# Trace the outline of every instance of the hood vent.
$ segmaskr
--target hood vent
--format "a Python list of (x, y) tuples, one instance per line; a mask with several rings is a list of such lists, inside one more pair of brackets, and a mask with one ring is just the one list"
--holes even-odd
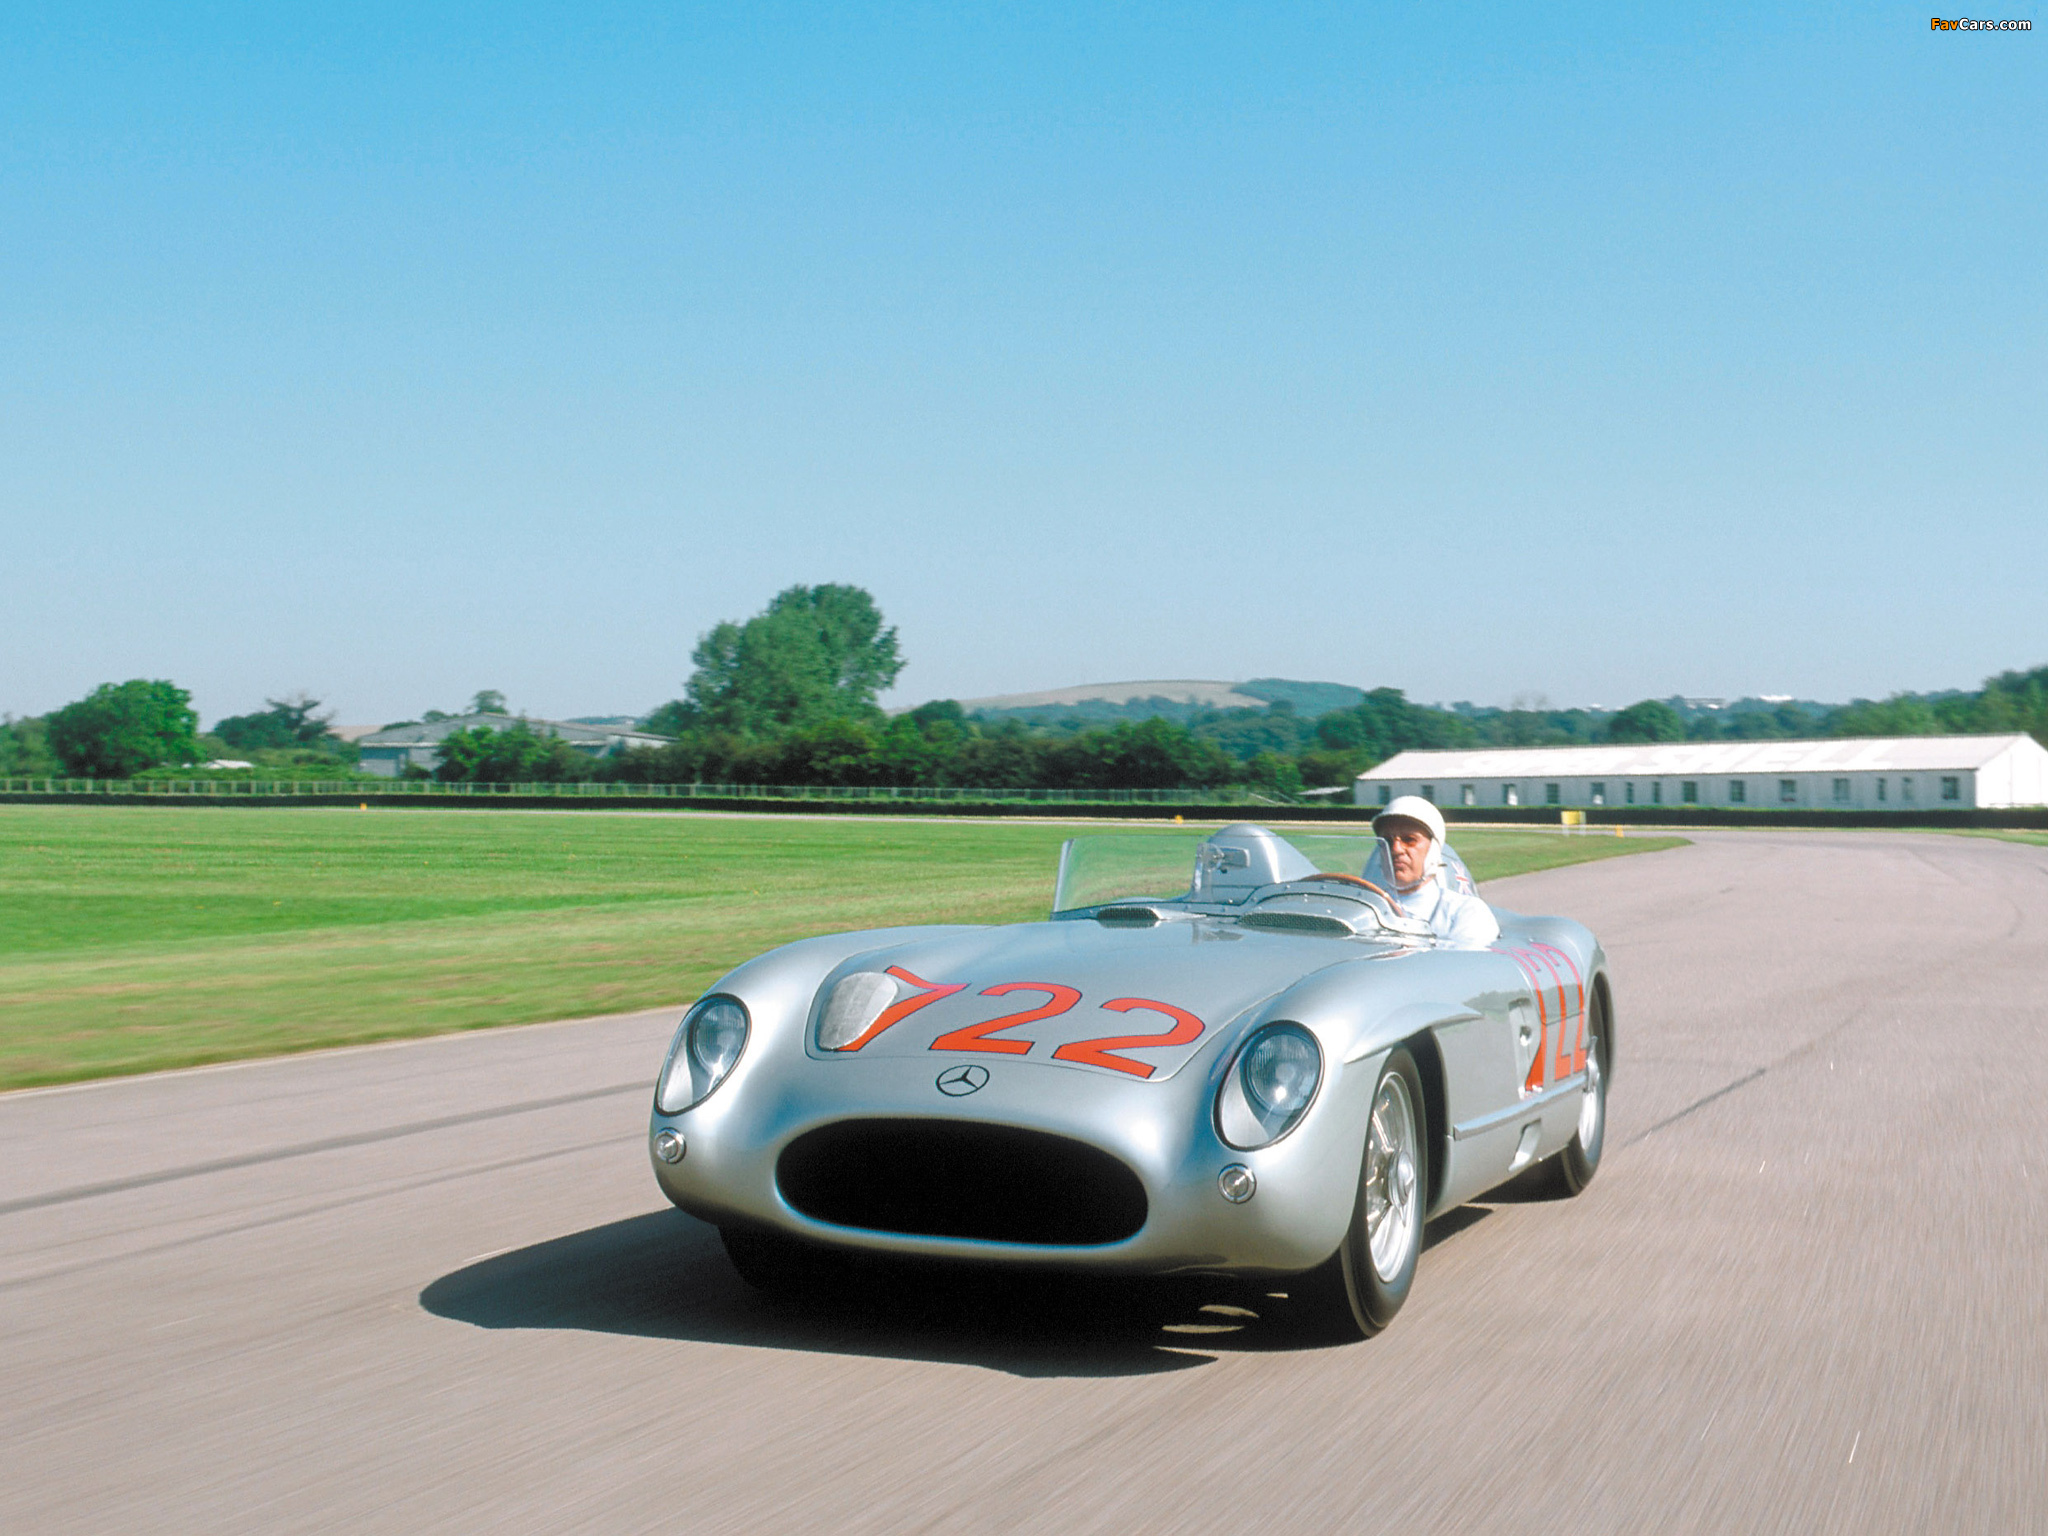
[(1357, 929), (1336, 917), (1300, 912), (1253, 912), (1243, 914), (1238, 920), (1239, 927), (1264, 931), (1335, 937), (1354, 937)]
[(1162, 914), (1152, 907), (1132, 905), (1119, 905), (1100, 908), (1094, 914), (1096, 921), (1107, 925), (1137, 927), (1152, 927), (1161, 921)]

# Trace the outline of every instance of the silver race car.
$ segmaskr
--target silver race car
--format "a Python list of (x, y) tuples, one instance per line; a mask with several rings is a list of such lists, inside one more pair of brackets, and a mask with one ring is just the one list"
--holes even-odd
[(1592, 933), (1570, 920), (1498, 913), (1502, 936), (1486, 949), (1450, 948), (1401, 908), (1370, 836), (1293, 836), (1238, 824), (1215, 834), (1129, 832), (1076, 837), (1065, 846), (1051, 921), (1002, 926), (931, 926), (835, 934), (787, 944), (735, 969), (686, 1012), (659, 1075), (650, 1138), (653, 1169), (670, 1201), (717, 1226), (741, 1276), (766, 1289), (790, 1287), (832, 1250), (1147, 1274), (1286, 1275), (1293, 1305), (1338, 1337), (1371, 1336), (1390, 1322), (1410, 1290), (1426, 1220), (1543, 1163), (1562, 1193), (1582, 1190), (1599, 1165), (1615, 1035), (1605, 957)]

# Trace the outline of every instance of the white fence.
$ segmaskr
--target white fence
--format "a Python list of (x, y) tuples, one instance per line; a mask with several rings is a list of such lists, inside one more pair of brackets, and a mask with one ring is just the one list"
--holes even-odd
[(468, 798), (502, 796), (584, 799), (670, 798), (675, 799), (730, 798), (792, 800), (1088, 804), (1282, 804), (1264, 795), (1185, 789), (1066, 789), (967, 787), (716, 784), (645, 784), (609, 782), (474, 783), (389, 779), (316, 780), (219, 779), (143, 779), (123, 780), (0, 778), (0, 795), (264, 797)]

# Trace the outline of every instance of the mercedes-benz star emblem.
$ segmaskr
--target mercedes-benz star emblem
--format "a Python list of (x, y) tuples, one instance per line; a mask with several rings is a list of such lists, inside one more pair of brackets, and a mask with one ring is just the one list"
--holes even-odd
[(976, 1092), (989, 1081), (989, 1072), (987, 1068), (977, 1064), (952, 1067), (942, 1072), (936, 1079), (936, 1085), (939, 1091), (950, 1096), (962, 1096)]

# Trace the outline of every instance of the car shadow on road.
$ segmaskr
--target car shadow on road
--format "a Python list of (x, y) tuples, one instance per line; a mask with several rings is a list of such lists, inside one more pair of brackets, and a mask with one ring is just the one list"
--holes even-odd
[(1572, 1198), (1561, 1182), (1561, 1174), (1553, 1159), (1533, 1165), (1512, 1179), (1486, 1193), (1482, 1198), (1488, 1204), (1537, 1204), (1558, 1202)]
[[(1136, 1279), (1030, 1273), (981, 1267), (879, 1263), (857, 1265), (828, 1299), (772, 1300), (752, 1291), (731, 1268), (714, 1229), (679, 1212), (664, 1210), (606, 1224), (474, 1262), (432, 1281), (420, 1294), (421, 1307), (435, 1315), (490, 1329), (561, 1329), (827, 1353), (974, 1365), (1023, 1377), (1103, 1377), (1171, 1372), (1213, 1363), (1219, 1354), (1319, 1347), (1288, 1319), (1283, 1282), (1207, 1277)], [(1430, 1228), (1431, 1245), (1463, 1227), (1454, 1213)]]
[(1427, 1224), (1424, 1229), (1423, 1252), (1427, 1252), (1483, 1221), (1493, 1213), (1488, 1205), (1468, 1204), (1451, 1209)]

